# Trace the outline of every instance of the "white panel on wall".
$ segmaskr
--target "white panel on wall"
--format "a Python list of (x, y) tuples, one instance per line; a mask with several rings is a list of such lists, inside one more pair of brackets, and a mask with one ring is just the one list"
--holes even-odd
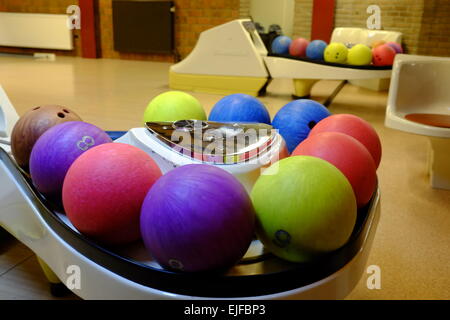
[(73, 50), (73, 45), (72, 32), (67, 25), (68, 15), (62, 14), (46, 14), (18, 13), (0, 12), (0, 46), (22, 47), (31, 48), (53, 49), (66, 50)]

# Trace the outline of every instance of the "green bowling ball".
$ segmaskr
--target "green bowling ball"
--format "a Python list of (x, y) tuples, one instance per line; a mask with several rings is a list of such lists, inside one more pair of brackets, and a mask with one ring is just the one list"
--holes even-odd
[(190, 119), (197, 120), (206, 120), (207, 118), (205, 111), (199, 101), (191, 95), (187, 93), (179, 91), (169, 91), (161, 94), (152, 99), (145, 110), (143, 121), (146, 122), (169, 121), (186, 120)]
[(252, 190), (251, 195), (257, 218), (257, 235), (266, 248), (278, 257), (293, 262), (304, 262), (312, 260), (320, 255), (341, 248), (348, 240), (355, 225), (357, 213), (356, 199), (350, 184), (344, 175), (335, 167), (325, 160), (309, 156), (293, 156), (284, 159), (272, 165), (259, 177)]

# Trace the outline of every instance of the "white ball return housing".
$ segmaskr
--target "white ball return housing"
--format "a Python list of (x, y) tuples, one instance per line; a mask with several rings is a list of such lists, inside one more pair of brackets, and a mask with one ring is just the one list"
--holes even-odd
[(397, 55), (395, 59), (386, 113), (385, 123), (387, 127), (411, 133), (427, 136), (431, 145), (429, 161), (430, 180), (432, 187), (450, 190), (450, 62), (450, 58), (410, 55)]
[[(0, 145), (0, 233), (4, 229), (28, 247), (39, 257), (39, 261), (50, 283), (61, 288), (67, 287), (80, 297), (86, 299), (341, 299), (347, 296), (365, 273), (365, 269), (380, 215), (380, 193), (377, 189), (368, 205), (359, 210), (355, 228), (347, 244), (313, 262), (296, 264), (284, 261), (266, 252), (259, 240), (253, 241), (243, 259), (228, 271), (216, 274), (204, 273), (188, 274), (165, 270), (149, 255), (141, 241), (122, 247), (105, 247), (85, 237), (74, 228), (62, 210), (46, 200), (34, 187), (28, 175), (19, 169), (14, 160), (4, 149), (9, 150), (7, 145)], [(170, 169), (170, 164), (183, 165), (187, 161), (168, 155), (169, 149), (155, 146), (156, 142), (145, 128), (131, 129), (119, 139), (122, 143), (130, 143), (159, 158), (157, 162), (165, 171)], [(4, 115), (0, 124), (7, 139), (18, 116), (1, 89), (2, 107), (0, 112)], [(239, 177), (243, 171), (254, 172), (252, 167), (246, 169), (240, 166), (232, 173)], [(79, 280), (74, 281), (74, 272), (78, 272)], [(249, 183), (253, 179), (244, 179)]]
[[(256, 96), (265, 90), (271, 78), (283, 78), (294, 79), (294, 95), (298, 97), (309, 97), (312, 86), (321, 79), (336, 80), (381, 79), (391, 78), (391, 67), (360, 66), (352, 66), (291, 57), (287, 55), (279, 55), (269, 54), (262, 40), (251, 21), (247, 19), (238, 19), (202, 32), (194, 49), (185, 59), (171, 67), (169, 73), (169, 80), (171, 89), (223, 94), (244, 93)], [(401, 33), (389, 31), (360, 29), (361, 28), (335, 28), (330, 42), (359, 43), (370, 45), (373, 41), (380, 40), (401, 42)]]

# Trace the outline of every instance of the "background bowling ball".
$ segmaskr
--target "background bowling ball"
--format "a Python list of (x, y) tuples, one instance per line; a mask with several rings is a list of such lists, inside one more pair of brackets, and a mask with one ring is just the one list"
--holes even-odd
[(302, 57), (306, 56), (306, 48), (308, 47), (309, 43), (309, 41), (303, 38), (295, 38), (291, 43), (289, 49), (289, 53), (291, 56)]
[(306, 55), (309, 59), (316, 60), (323, 60), (324, 54), (324, 50), (326, 49), (327, 45), (326, 41), (320, 40), (314, 40), (309, 43), (309, 44), (306, 50)]
[(392, 47), (387, 44), (383, 44), (372, 49), (373, 63), (376, 66), (392, 66), (395, 58), (396, 52)]
[(140, 212), (143, 201), (149, 189), (161, 175), (160, 169), (151, 157), (139, 148), (124, 143), (107, 143), (95, 147), (89, 150), (76, 159), (68, 171), (63, 186), (63, 205), (68, 218), (77, 229), (85, 235), (100, 242), (112, 245), (125, 244), (140, 238), (140, 229), (139, 224)]
[(15, 160), (20, 167), (26, 171), (28, 171), (29, 161), (30, 155), (33, 147), (38, 138), (46, 131), (53, 126), (64, 122), (73, 121), (81, 121), (81, 118), (71, 110), (63, 106), (57, 105), (46, 105), (34, 107), (23, 114), (14, 126), (11, 136), (11, 150)]
[(290, 37), (281, 35), (277, 37), (272, 41), (271, 48), (272, 52), (276, 54), (288, 54), (290, 45), (291, 43), (291, 39)]
[(372, 61), (372, 53), (371, 49), (367, 46), (363, 44), (358, 44), (349, 49), (347, 57), (347, 63), (351, 65), (363, 66), (364, 65), (370, 65)]
[(390, 41), (392, 42), (387, 42), (386, 44), (393, 48), (396, 52), (397, 53), (403, 53), (403, 49), (401, 45), (401, 44), (394, 42)]
[(326, 62), (337, 63), (345, 63), (347, 59), (348, 49), (343, 43), (330, 43), (326, 48), (324, 52), (324, 59)]

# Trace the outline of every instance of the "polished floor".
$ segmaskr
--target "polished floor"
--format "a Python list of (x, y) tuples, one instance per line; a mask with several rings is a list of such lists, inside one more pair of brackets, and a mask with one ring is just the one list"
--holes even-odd
[[(381, 206), (381, 217), (367, 265), (378, 265), (381, 270), (381, 290), (369, 290), (366, 284), (368, 275), (364, 274), (359, 283), (347, 298), (352, 299), (450, 299), (450, 191), (431, 189), (427, 173), (428, 141), (425, 137), (405, 133), (389, 129), (384, 126), (384, 118), (387, 92), (375, 92), (347, 84), (338, 95), (330, 107), (332, 113), (352, 113), (369, 121), (379, 133), (383, 148), (383, 157), (378, 173), (382, 195)], [(0, 56), (0, 82), (20, 115), (35, 105), (50, 104), (61, 104), (75, 111), (86, 121), (97, 125), (106, 130), (125, 130), (141, 125), (142, 115), (147, 104), (155, 95), (168, 90), (168, 64), (136, 61), (112, 60), (93, 60), (58, 57), (56, 61), (35, 60), (28, 58)], [(48, 289), (48, 284), (32, 252), (14, 239), (7, 237), (0, 244), (0, 299), (52, 299)], [(274, 80), (269, 86), (267, 95), (261, 98), (273, 116), (280, 107), (291, 100), (292, 86), (290, 80)], [(324, 101), (337, 85), (337, 81), (321, 81), (313, 88), (313, 99)], [(222, 96), (207, 94), (193, 93), (208, 111)]]

